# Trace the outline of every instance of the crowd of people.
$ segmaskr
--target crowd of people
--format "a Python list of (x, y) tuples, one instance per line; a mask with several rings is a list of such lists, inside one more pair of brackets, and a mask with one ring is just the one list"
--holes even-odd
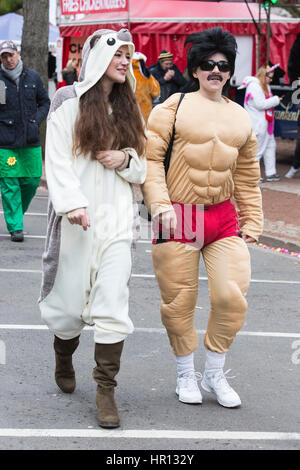
[[(0, 99), (0, 179), (4, 216), (12, 241), (23, 241), (23, 216), (38, 187), (42, 165), (39, 126), (48, 114), (45, 154), (45, 165), (49, 196), (47, 237), (43, 259), (43, 275), (39, 304), (42, 318), (54, 335), (55, 381), (63, 392), (72, 394), (77, 384), (71, 357), (79, 345), (81, 331), (86, 324), (94, 326), (96, 399), (99, 425), (107, 429), (120, 426), (120, 417), (114, 396), (124, 343), (134, 327), (129, 315), (129, 286), (132, 264), (132, 251), (139, 234), (139, 218), (136, 190), (140, 189), (153, 222), (152, 258), (161, 294), (161, 318), (166, 329), (177, 367), (176, 393), (180, 402), (199, 405), (203, 401), (193, 363), (199, 340), (193, 323), (198, 291), (198, 268), (201, 254), (206, 267), (210, 300), (210, 314), (204, 339), (206, 353), (205, 368), (201, 384), (203, 389), (214, 394), (219, 404), (230, 409), (241, 406), (241, 398), (229, 384), (223, 371), (226, 357), (237, 334), (244, 322), (247, 310), (246, 296), (250, 280), (250, 259), (247, 245), (256, 242), (262, 232), (262, 201), (260, 187), (260, 158), (264, 159), (267, 181), (278, 181), (274, 132), (274, 108), (281, 100), (272, 94), (270, 86), (276, 66), (261, 67), (255, 77), (246, 77), (243, 85), (246, 89), (244, 108), (226, 97), (222, 92), (234, 73), (237, 47), (234, 36), (218, 27), (191, 34), (187, 39), (187, 80), (173, 62), (173, 54), (163, 49), (154, 65), (147, 67), (145, 54), (135, 52), (130, 31), (98, 30), (88, 37), (82, 50), (82, 65), (79, 75), (71, 59), (62, 75), (67, 85), (58, 89), (51, 103), (38, 73), (25, 67), (13, 41), (1, 42)], [(294, 175), (300, 167), (296, 158), (292, 166)]]
[[(257, 157), (258, 161), (263, 160), (265, 171), (265, 178), (267, 182), (279, 181), (280, 177), (276, 169), (276, 143), (274, 135), (274, 109), (284, 98), (272, 94), (271, 86), (277, 70), (281, 75), (285, 73), (278, 64), (261, 66), (255, 76), (245, 76), (243, 83), (238, 89), (245, 89), (245, 95), (244, 106), (250, 116), (258, 142), (258, 148)], [(183, 75), (174, 62), (174, 57), (172, 53), (162, 49), (155, 63), (147, 67), (147, 57), (140, 52), (135, 52), (132, 59), (133, 71), (136, 81), (136, 87), (135, 94), (146, 125), (151, 111), (158, 104), (162, 103), (175, 93), (189, 91), (191, 78), (188, 72), (187, 67)], [(288, 63), (288, 74), (291, 84), (296, 80), (300, 80), (300, 67), (299, 63), (300, 51), (300, 35), (299, 33), (290, 51)], [(70, 85), (77, 80), (76, 59), (68, 59), (66, 67), (62, 70), (63, 85)], [(293, 178), (300, 170), (300, 140), (298, 132), (292, 166), (285, 175), (286, 178)], [(228, 97), (228, 83), (223, 92)], [(300, 130), (300, 114), (298, 120), (298, 127)], [(260, 182), (265, 181), (262, 176)]]

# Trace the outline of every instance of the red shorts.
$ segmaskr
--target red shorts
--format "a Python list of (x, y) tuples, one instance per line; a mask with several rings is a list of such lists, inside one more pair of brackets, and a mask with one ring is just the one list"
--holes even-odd
[(160, 224), (153, 224), (154, 237), (152, 243), (155, 244), (171, 241), (175, 241), (189, 244), (200, 249), (211, 243), (226, 237), (237, 236), (241, 236), (237, 213), (235, 208), (229, 199), (221, 203), (209, 206), (186, 204), (171, 201), (177, 217), (177, 226), (174, 234), (166, 233)]

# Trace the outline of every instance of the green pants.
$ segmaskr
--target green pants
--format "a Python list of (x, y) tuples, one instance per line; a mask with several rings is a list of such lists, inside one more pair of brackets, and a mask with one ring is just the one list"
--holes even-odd
[(8, 231), (13, 232), (17, 230), (23, 230), (23, 215), (28, 208), (30, 203), (34, 196), (39, 185), (40, 179), (39, 177), (6, 177), (4, 178), (0, 178), (1, 192), (4, 215)]

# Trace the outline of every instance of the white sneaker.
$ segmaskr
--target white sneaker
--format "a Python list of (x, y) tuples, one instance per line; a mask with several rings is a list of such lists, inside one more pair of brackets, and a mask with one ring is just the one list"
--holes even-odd
[(208, 376), (205, 372), (201, 384), (202, 387), (205, 391), (214, 393), (216, 395), (218, 403), (223, 406), (231, 408), (236, 407), (241, 405), (241, 401), (239, 396), (228, 383), (222, 369), (217, 371), (212, 375)]
[(179, 397), (179, 401), (189, 404), (202, 404), (202, 396), (197, 383), (197, 377), (195, 372), (190, 372), (190, 373), (181, 377), (178, 377), (177, 382), (176, 393)]
[(291, 166), (290, 170), (285, 174), (285, 177), (288, 178), (292, 178), (294, 177), (296, 173), (300, 171), (300, 168), (297, 169), (292, 166)]

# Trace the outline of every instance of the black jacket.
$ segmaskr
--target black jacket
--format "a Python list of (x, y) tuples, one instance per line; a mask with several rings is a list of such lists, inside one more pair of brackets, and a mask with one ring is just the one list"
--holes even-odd
[(67, 71), (62, 73), (63, 78), (65, 81), (67, 86), (70, 85), (72, 85), (76, 80), (77, 82), (77, 72), (75, 68), (74, 71), (71, 71), (67, 72)]
[(24, 68), (20, 77), (18, 90), (16, 83), (8, 78), (0, 68), (0, 86), (2, 90), (5, 84), (5, 104), (0, 103), (0, 148), (6, 148), (35, 147), (40, 145), (39, 126), (46, 117), (48, 113), (50, 105), (50, 100), (39, 75), (35, 70)]
[(159, 83), (161, 92), (159, 102), (161, 103), (165, 101), (168, 97), (177, 92), (181, 91), (181, 89), (187, 82), (176, 65), (172, 64), (174, 65), (170, 69), (175, 71), (175, 75), (171, 80), (167, 81), (164, 80), (164, 76), (166, 72), (160, 65), (159, 61), (149, 67), (150, 73), (154, 76)]
[(288, 62), (288, 75), (291, 83), (296, 80), (300, 77), (300, 32), (297, 36), (295, 41), (290, 51)]

